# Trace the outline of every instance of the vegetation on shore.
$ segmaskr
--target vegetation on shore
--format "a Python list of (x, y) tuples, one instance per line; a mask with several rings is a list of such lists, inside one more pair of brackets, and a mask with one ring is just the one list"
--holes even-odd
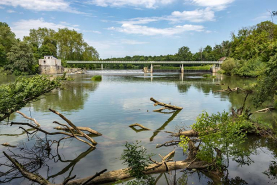
[(101, 81), (102, 80), (102, 76), (100, 75), (96, 75), (92, 77), (91, 80), (94, 81)]

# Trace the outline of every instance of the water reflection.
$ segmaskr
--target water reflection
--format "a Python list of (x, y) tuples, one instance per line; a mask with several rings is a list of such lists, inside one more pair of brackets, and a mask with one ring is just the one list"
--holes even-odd
[(75, 81), (63, 85), (62, 88), (64, 89), (56, 90), (42, 97), (37, 101), (33, 103), (32, 104), (33, 107), (35, 111), (39, 111), (46, 112), (51, 107), (52, 109), (64, 111), (74, 111), (79, 110), (84, 108), (84, 104), (88, 99), (90, 95), (90, 93), (96, 90), (100, 82), (86, 81)]
[[(48, 173), (46, 168), (39, 168), (38, 173), (56, 183), (62, 182), (65, 177), (76, 175), (80, 178), (91, 175), (102, 169), (114, 170), (126, 167), (119, 160), (126, 141), (132, 142), (136, 140), (141, 140), (143, 145), (148, 149), (149, 153), (168, 153), (174, 146), (156, 149), (155, 145), (171, 140), (164, 131), (174, 131), (178, 127), (184, 127), (192, 125), (197, 117), (204, 109), (209, 113), (228, 111), (232, 107), (237, 108), (241, 107), (245, 96), (245, 93), (215, 93), (216, 90), (238, 87), (243, 88), (255, 80), (217, 75), (215, 79), (204, 79), (201, 74), (168, 74), (118, 73), (114, 75), (108, 73), (103, 75), (103, 80), (99, 83), (90, 81), (92, 74), (73, 76), (75, 80), (66, 84), (64, 88), (48, 94), (22, 110), (27, 116), (30, 110), (33, 117), (39, 121), (41, 125), (50, 131), (53, 127), (48, 120), (56, 120), (56, 116), (48, 113), (48, 108), (53, 108), (66, 115), (75, 124), (79, 126), (87, 126), (100, 132), (104, 135), (97, 138), (98, 144), (96, 150), (91, 150), (78, 142), (73, 141), (65, 143), (60, 153), (61, 160), (58, 160), (58, 156), (45, 162), (52, 170)], [(225, 183), (241, 183), (245, 181), (251, 184), (275, 183), (276, 179), (271, 180), (264, 172), (272, 168), (269, 161), (275, 161), (276, 155), (276, 144), (268, 139), (252, 137), (241, 147), (245, 148), (245, 154), (235, 158), (231, 156), (228, 171), (228, 176), (224, 175), (216, 179), (202, 173), (200, 180), (197, 172), (187, 173), (177, 171), (176, 177), (181, 184), (190, 184)], [(19, 141), (27, 140), (22, 130), (2, 124), (0, 128), (1, 133), (0, 138), (1, 143), (8, 142), (13, 145), (17, 145)], [(163, 102), (175, 104), (184, 108), (182, 111), (171, 114), (159, 114), (153, 111), (153, 104), (148, 100), (151, 96)], [(277, 115), (275, 111), (261, 114), (255, 113), (252, 118), (274, 125)], [(127, 127), (136, 122), (141, 123), (152, 130), (147, 132), (135, 132)], [(156, 174), (158, 184), (165, 184), (175, 176), (166, 174)], [(174, 160), (184, 160), (183, 151), (175, 146), (176, 152)], [(246, 106), (251, 108), (252, 112), (256, 110), (252, 105), (251, 96), (247, 99)], [(12, 180), (10, 184), (20, 184), (23, 179)], [(21, 116), (10, 118), (14, 121), (22, 121)], [(0, 150), (7, 150), (1, 146)], [(24, 181), (25, 185), (30, 182)], [(8, 136), (19, 136), (17, 137), (6, 137)]]

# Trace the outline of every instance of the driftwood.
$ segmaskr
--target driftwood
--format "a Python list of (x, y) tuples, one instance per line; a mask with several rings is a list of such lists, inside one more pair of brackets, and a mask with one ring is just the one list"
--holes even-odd
[(1, 144), (2, 146), (9, 147), (13, 147), (13, 148), (17, 146), (11, 145), (10, 144), (6, 142), (6, 143)]
[(140, 124), (136, 123), (134, 124), (129, 125), (129, 127), (133, 127), (137, 126), (143, 129), (144, 130), (152, 130)]
[[(77, 127), (78, 129), (82, 131), (86, 131), (90, 133), (95, 135), (102, 136), (102, 134), (88, 127)], [(69, 131), (69, 129), (73, 131), (74, 131), (74, 128), (71, 127), (67, 128), (62, 127), (58, 126), (59, 127), (54, 127), (54, 129), (59, 130)]]
[(245, 90), (239, 87), (232, 88), (232, 90), (228, 85), (228, 88), (226, 89), (218, 90), (213, 92), (233, 92), (237, 91), (238, 93), (239, 90), (244, 92)]
[(272, 110), (276, 110), (275, 109), (274, 107), (267, 107), (269, 108), (265, 108), (260, 110), (254, 111), (257, 113), (264, 113)]
[(158, 101), (156, 100), (152, 97), (149, 99), (155, 103), (154, 106), (161, 105), (159, 106), (163, 106), (170, 109), (177, 110), (181, 110), (184, 108), (176, 106), (170, 104), (166, 104)]
[[(85, 143), (89, 145), (91, 147), (96, 147), (94, 146), (98, 143), (90, 137), (88, 135), (81, 131), (83, 129), (80, 129), (76, 126), (73, 123), (60, 113), (54, 110), (50, 109), (48, 109), (52, 112), (58, 115), (59, 116), (68, 123), (68, 125), (59, 123), (60, 122), (55, 121), (52, 123), (55, 123), (63, 127), (60, 127), (65, 129), (59, 129), (62, 130), (67, 130), (70, 132), (49, 132), (37, 126), (38, 125), (34, 126), (33, 124), (17, 122), (11, 122), (11, 126), (14, 125), (21, 125), (28, 126), (34, 129), (36, 130), (34, 131), (39, 131), (49, 135), (57, 135), (59, 134), (68, 136), (70, 136), (65, 138), (68, 138), (73, 137), (80, 141)], [(85, 127), (86, 128), (80, 127), (81, 128), (82, 128), (89, 132), (93, 132), (99, 135), (101, 134), (89, 128)], [(18, 127), (24, 130), (27, 135), (30, 134), (27, 130), (22, 127)], [(89, 142), (86, 141), (80, 138), (81, 137), (82, 137), (88, 140)]]
[(172, 136), (179, 137), (181, 135), (183, 135), (189, 137), (197, 137), (198, 135), (198, 133), (196, 131), (192, 130), (185, 130), (187, 131), (178, 132), (178, 133), (166, 131), (166, 133), (170, 133)]
[(33, 118), (31, 118), (27, 116), (21, 112), (19, 111), (15, 111), (24, 117), (25, 118), (32, 121), (39, 127), (40, 127), (40, 124)]

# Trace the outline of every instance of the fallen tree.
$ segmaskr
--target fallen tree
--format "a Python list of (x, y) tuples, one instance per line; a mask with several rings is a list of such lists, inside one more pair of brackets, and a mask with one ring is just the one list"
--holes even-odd
[(7, 118), (14, 112), (19, 110), (26, 105), (26, 104), (35, 100), (40, 96), (51, 91), (55, 89), (61, 85), (59, 80), (55, 79), (54, 80), (50, 80), (47, 76), (41, 75), (37, 75), (29, 78), (27, 77), (21, 77), (17, 78), (15, 82), (9, 84), (5, 84), (0, 86), (0, 121), (2, 121)]
[[(70, 132), (49, 132), (36, 125), (33, 125), (29, 123), (17, 122), (11, 122), (10, 126), (14, 125), (18, 125), (31, 127), (32, 128), (36, 130), (34, 131), (39, 131), (44, 133), (48, 135), (65, 135), (66, 137), (60, 139), (63, 139), (74, 138), (90, 146), (91, 147), (96, 147), (94, 146), (98, 143), (96, 141), (83, 132), (83, 131), (87, 131), (94, 134), (98, 135), (102, 135), (102, 134), (87, 127), (80, 127), (80, 128), (76, 126), (68, 119), (65, 116), (58, 112), (52, 109), (49, 109), (50, 111), (54, 113), (60, 117), (65, 121), (66, 121), (68, 125), (60, 123), (56, 121), (52, 122), (59, 125), (61, 125), (60, 130), (65, 130)], [(18, 127), (23, 130), (28, 134), (26, 135), (30, 134), (25, 128), (21, 127)], [(80, 138), (80, 137), (84, 138), (89, 141), (86, 141)]]
[[(167, 103), (160, 102), (156, 100), (152, 97), (149, 99), (155, 103), (154, 106), (160, 105), (161, 106), (165, 106), (163, 107), (175, 110), (181, 110), (184, 108), (176, 106), (169, 104), (165, 104)], [(162, 108), (161, 110), (163, 110)]]

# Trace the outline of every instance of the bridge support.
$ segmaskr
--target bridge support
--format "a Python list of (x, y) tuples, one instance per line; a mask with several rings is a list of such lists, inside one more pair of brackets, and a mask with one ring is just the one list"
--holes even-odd
[(150, 73), (153, 73), (153, 64), (151, 62)]
[(212, 68), (211, 72), (212, 70), (212, 73), (216, 73), (221, 69), (220, 64), (213, 64)]
[(103, 70), (103, 64), (101, 64), (101, 70)]
[(182, 63), (180, 66), (180, 71), (183, 75), (184, 71), (184, 67)]

